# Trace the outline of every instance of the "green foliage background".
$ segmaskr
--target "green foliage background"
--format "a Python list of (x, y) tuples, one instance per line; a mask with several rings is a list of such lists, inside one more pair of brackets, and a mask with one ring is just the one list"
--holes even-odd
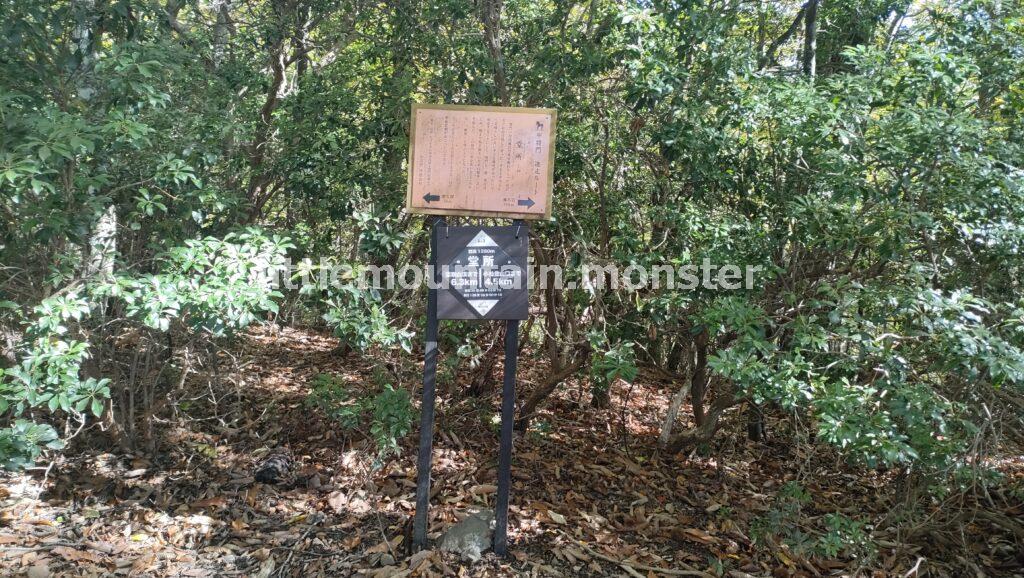
[[(423, 316), (422, 299), (345, 287), (328, 290), (282, 290), (251, 273), (289, 258), (314, 270), (321, 256), (359, 266), (422, 262), (427, 248), (422, 221), (402, 212), (410, 104), (416, 102), (545, 106), (560, 109), (553, 221), (535, 225), (535, 255), (541, 263), (699, 264), (701, 260), (763, 267), (756, 289), (744, 291), (569, 291), (534, 295), (543, 310), (536, 363), (550, 363), (556, 377), (578, 372), (592, 376), (597, 396), (644, 365), (694, 383), (693, 397), (711, 431), (721, 409), (747, 401), (811, 418), (818, 438), (869, 464), (903, 464), (943, 473), (990, 449), (992, 432), (1020, 428), (1024, 374), (1024, 306), (1020, 289), (1024, 224), (1024, 9), (1019, 3), (988, 0), (949, 3), (864, 0), (820, 4), (816, 47), (806, 44), (803, 22), (786, 34), (804, 6), (796, 2), (613, 2), (274, 0), (255, 1), (0, 0), (0, 368), (0, 458), (6, 468), (22, 467), (79, 429), (107, 421), (131, 444), (147, 399), (130, 395), (139, 384), (124, 373), (125, 355), (171, 355), (182, 348), (211, 352), (256, 320), (325, 323), (349, 348), (398, 360)], [(450, 352), (462, 355), (481, 335), (465, 327)], [(671, 445), (678, 450), (691, 440), (686, 431)]]

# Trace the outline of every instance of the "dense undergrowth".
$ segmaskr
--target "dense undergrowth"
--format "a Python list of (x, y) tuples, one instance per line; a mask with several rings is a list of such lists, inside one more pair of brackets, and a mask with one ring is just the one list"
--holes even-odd
[[(614, 390), (656, 375), (666, 396), (655, 408), (660, 452), (682, 462), (719, 451), (722, 425), (741, 418), (753, 444), (770, 432), (834, 455), (846, 469), (893, 477), (924, 503), (959, 503), (950, 524), (967, 529), (970, 511), (1024, 540), (1011, 503), (1020, 497), (1002, 465), (1019, 451), (1024, 413), (1024, 304), (1021, 291), (1024, 209), (1024, 13), (1017, 2), (622, 2), (406, 1), (111, 2), (0, 0), (0, 466), (13, 472), (55, 464), (97, 444), (147, 455), (161, 450), (156, 420), (183, 419), (183, 393), (198, 371), (218, 377), (253, 324), (332, 331), (340, 354), (374, 361), (375, 389), (357, 392), (325, 372), (303, 398), (304, 407), (377, 441), (368, 451), (381, 466), (393, 457), (410, 430), (416, 390), (396, 377), (408, 371), (424, 318), (423, 289), (380, 290), (353, 282), (367, 265), (422, 264), (428, 253), (425, 222), (403, 211), (409, 109), (413, 101), (555, 107), (559, 109), (553, 220), (532, 225), (531, 255), (538, 265), (562, 265), (576, 289), (535, 291), (523, 333), (528, 365), (546, 368), (520, 388), (517, 424), (523, 435), (557, 426), (538, 418), (572, 383), (596, 410), (616, 412)], [(582, 264), (685, 267), (706, 261), (760, 270), (752, 287), (734, 291), (600, 288), (579, 278)], [(843, 551), (871, 554), (867, 524), (845, 512), (828, 512), (809, 537), (786, 520), (807, 510), (795, 485), (749, 530), (754, 541), (787, 540), (789, 550), (834, 557)], [(443, 330), (441, 378), (464, 384), (466, 397), (491, 391), (504, 330), (495, 325), (450, 322)], [(302, 282), (336, 266), (347, 272), (327, 287)], [(609, 431), (598, 444), (611, 449), (622, 441)], [(918, 532), (909, 518), (893, 526)]]

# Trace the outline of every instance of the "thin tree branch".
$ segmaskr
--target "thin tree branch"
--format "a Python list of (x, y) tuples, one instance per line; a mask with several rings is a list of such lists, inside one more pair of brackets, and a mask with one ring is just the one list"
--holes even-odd
[(758, 71), (775, 62), (775, 54), (777, 50), (795, 34), (804, 18), (807, 8), (807, 4), (804, 4), (798, 12), (791, 24), (784, 33), (771, 43), (759, 62)]

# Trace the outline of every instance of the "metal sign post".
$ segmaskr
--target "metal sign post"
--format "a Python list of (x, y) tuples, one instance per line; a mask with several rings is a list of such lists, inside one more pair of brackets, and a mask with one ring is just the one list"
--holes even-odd
[(431, 225), (431, 262), (434, 285), (428, 292), (426, 338), (420, 437), (417, 470), (416, 510), (413, 528), (413, 550), (426, 548), (427, 538), (436, 378), (438, 327), (440, 319), (506, 320), (505, 357), (501, 413), (501, 434), (498, 465), (498, 483), (495, 510), (496, 525), (493, 548), (496, 553), (503, 556), (507, 553), (507, 527), (510, 486), (519, 320), (528, 316), (527, 263), (529, 228), (519, 219), (511, 227), (449, 227), (442, 218)]
[(437, 231), (446, 224), (443, 218), (432, 218), (430, 241), (431, 251), (429, 272), (433, 277), (433, 283), (428, 285), (427, 309), (422, 407), (417, 472), (416, 509), (413, 530), (413, 549), (418, 550), (425, 548), (428, 519), (428, 513), (435, 400), (436, 375), (438, 351), (437, 284), (440, 278), (436, 267), (437, 241)]
[(507, 320), (506, 325), (504, 370), (503, 381), (501, 419), (501, 432), (498, 467), (498, 479), (495, 512), (495, 528), (493, 549), (496, 554), (504, 557), (507, 553), (507, 529), (509, 498), (511, 482), (511, 469), (516, 371), (517, 365), (519, 320)]

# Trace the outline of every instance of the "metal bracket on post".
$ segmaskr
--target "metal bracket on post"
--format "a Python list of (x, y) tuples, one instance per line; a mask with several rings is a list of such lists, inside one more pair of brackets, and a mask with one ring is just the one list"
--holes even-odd
[(437, 237), (440, 229), (447, 226), (443, 218), (433, 218), (430, 224), (430, 273), (433, 277), (433, 285), (428, 285), (427, 314), (425, 344), (425, 354), (419, 447), (417, 465), (417, 477), (416, 508), (413, 529), (413, 550), (417, 551), (426, 547), (430, 490), (430, 480), (432, 457), (432, 444), (434, 420), (436, 375), (438, 352), (437, 286), (440, 280), (439, 269), (437, 265)]

